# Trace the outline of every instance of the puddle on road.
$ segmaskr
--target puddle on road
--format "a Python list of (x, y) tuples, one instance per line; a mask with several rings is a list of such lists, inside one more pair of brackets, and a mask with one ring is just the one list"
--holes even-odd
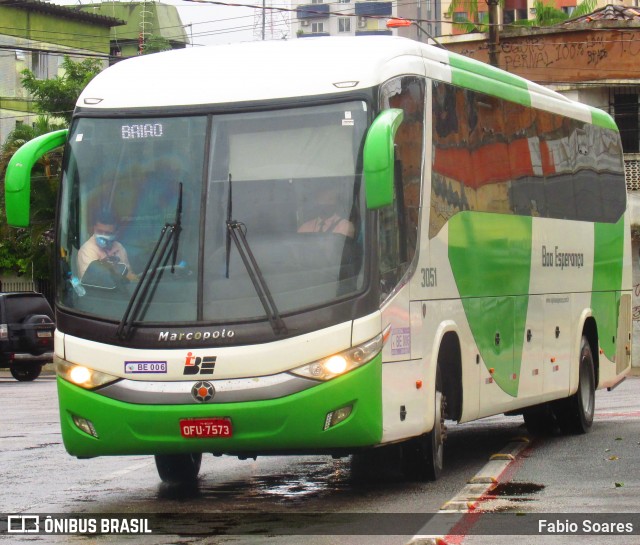
[(508, 482), (506, 483), (500, 483), (495, 487), (489, 491), (489, 495), (494, 496), (507, 496), (511, 497), (516, 496), (522, 496), (536, 493), (544, 489), (544, 485), (532, 483), (512, 482)]
[(256, 474), (234, 479), (216, 482), (215, 474), (202, 476), (196, 486), (187, 487), (181, 486), (159, 485), (158, 497), (165, 500), (182, 501), (198, 500), (207, 503), (223, 500), (228, 504), (241, 509), (259, 506), (263, 509), (277, 506), (294, 505), (334, 495), (339, 492), (341, 497), (346, 499), (350, 496), (362, 497), (381, 488), (388, 490), (406, 485), (382, 467), (375, 479), (364, 480), (354, 477), (350, 458), (336, 460), (306, 461), (295, 464), (296, 471), (264, 473), (257, 468)]
[(498, 484), (487, 492), (480, 505), (478, 512), (488, 512), (492, 513), (505, 512), (516, 510), (522, 510), (522, 504), (535, 501), (537, 499), (532, 496), (543, 490), (545, 486), (540, 484), (521, 482), (507, 482)]

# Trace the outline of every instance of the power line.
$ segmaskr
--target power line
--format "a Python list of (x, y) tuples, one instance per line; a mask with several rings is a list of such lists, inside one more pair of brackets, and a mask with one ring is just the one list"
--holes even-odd
[(60, 50), (39, 48), (20, 45), (6, 45), (0, 44), (0, 50), (25, 51), (34, 52), (49, 53), (55, 55), (74, 57), (81, 57), (100, 58), (109, 59), (113, 56), (106, 54), (82, 53), (75, 50)]

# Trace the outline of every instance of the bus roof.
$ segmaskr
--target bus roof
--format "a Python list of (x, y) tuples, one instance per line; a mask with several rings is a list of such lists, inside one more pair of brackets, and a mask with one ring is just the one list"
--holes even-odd
[(361, 37), (328, 37), (245, 43), (182, 49), (138, 57), (119, 62), (94, 78), (80, 96), (77, 105), (84, 109), (160, 108), (164, 107), (238, 103), (324, 95), (370, 88), (398, 75), (419, 74), (498, 96), (527, 105), (549, 110), (586, 121), (614, 128), (615, 124), (606, 113), (569, 100), (557, 93), (512, 74), (445, 50), (404, 38), (387, 36), (365, 36)]

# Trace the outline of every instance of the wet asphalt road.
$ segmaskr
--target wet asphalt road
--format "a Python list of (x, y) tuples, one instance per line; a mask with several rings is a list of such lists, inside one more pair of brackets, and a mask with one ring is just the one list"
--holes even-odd
[[(446, 455), (446, 473), (437, 483), (414, 483), (403, 480), (397, 469), (392, 451), (383, 469), (364, 480), (353, 478), (350, 459), (333, 460), (328, 457), (266, 457), (245, 461), (230, 457), (205, 456), (198, 485), (187, 490), (160, 484), (152, 456), (118, 457), (78, 460), (66, 454), (60, 437), (55, 378), (48, 374), (31, 383), (17, 383), (4, 371), (0, 375), (0, 397), (2, 404), (0, 439), (0, 513), (133, 514), (168, 514), (155, 521), (177, 530), (175, 534), (144, 536), (3, 536), (13, 543), (53, 543), (228, 544), (321, 545), (346, 544), (406, 544), (418, 528), (393, 513), (434, 513), (486, 464), (488, 458), (511, 440), (527, 434), (521, 417), (496, 417), (473, 423), (450, 427)], [(640, 487), (640, 378), (632, 377), (612, 393), (597, 393), (597, 415), (592, 433), (585, 436), (536, 438), (509, 471), (509, 479), (523, 486), (504, 488), (501, 494), (484, 504), (486, 511), (524, 509), (534, 512), (639, 511)], [(354, 527), (339, 525), (340, 531), (354, 535), (327, 535), (336, 523), (335, 513), (359, 513), (351, 518)], [(497, 539), (476, 534), (457, 539), (461, 543), (514, 543), (513, 536)], [(365, 535), (368, 527), (383, 528), (384, 535)], [(296, 533), (309, 535), (276, 535), (297, 528)], [(640, 535), (636, 541), (614, 541), (623, 544), (640, 544)], [(557, 543), (577, 543), (575, 537)]]

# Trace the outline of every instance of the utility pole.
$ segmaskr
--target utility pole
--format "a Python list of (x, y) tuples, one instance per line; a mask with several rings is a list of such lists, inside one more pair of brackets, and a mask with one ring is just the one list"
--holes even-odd
[(495, 67), (499, 67), (498, 55), (499, 41), (498, 7), (499, 3), (499, 0), (486, 0), (489, 7), (489, 41), (488, 45), (489, 59), (490, 64)]

